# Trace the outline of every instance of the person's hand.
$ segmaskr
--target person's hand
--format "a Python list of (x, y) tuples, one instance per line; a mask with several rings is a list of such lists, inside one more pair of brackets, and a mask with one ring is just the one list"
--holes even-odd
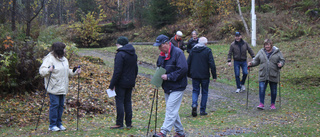
[(252, 62), (248, 62), (248, 66), (249, 68), (252, 64)]
[(167, 74), (164, 74), (160, 77), (164, 80), (167, 80)]
[(49, 72), (53, 72), (54, 67), (53, 66), (49, 66)]
[(231, 67), (231, 62), (228, 62), (228, 66)]
[(79, 68), (75, 71), (79, 74), (81, 73), (81, 68)]
[(216, 82), (216, 79), (213, 79), (213, 82)]
[(277, 63), (277, 64), (279, 68), (283, 66), (282, 65), (281, 63)]

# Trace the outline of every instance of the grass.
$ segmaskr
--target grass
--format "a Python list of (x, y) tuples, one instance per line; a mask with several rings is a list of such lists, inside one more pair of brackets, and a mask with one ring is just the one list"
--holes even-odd
[[(281, 71), (281, 94), (282, 106), (280, 110), (279, 105), (279, 95), (277, 99), (277, 110), (273, 111), (269, 110), (259, 111), (255, 110), (255, 105), (251, 105), (246, 111), (243, 96), (236, 96), (233, 94), (224, 94), (224, 96), (230, 100), (209, 100), (207, 105), (210, 115), (195, 118), (190, 116), (190, 106), (191, 102), (190, 93), (185, 93), (180, 110), (180, 116), (185, 130), (188, 136), (201, 136), (224, 135), (231, 130), (239, 130), (237, 135), (246, 136), (315, 136), (319, 135), (320, 111), (319, 107), (320, 101), (319, 89), (320, 75), (319, 69), (320, 60), (319, 53), (320, 45), (320, 41), (319, 37), (303, 37), (298, 40), (287, 42), (273, 44), (280, 48), (286, 60), (286, 64)], [(64, 115), (64, 121), (69, 130), (61, 132), (52, 133), (47, 131), (48, 122), (40, 125), (37, 132), (30, 130), (34, 128), (33, 125), (22, 127), (17, 126), (0, 128), (0, 136), (98, 136), (145, 136), (149, 117), (152, 95), (149, 95), (149, 102), (136, 102), (135, 105), (145, 105), (134, 110), (133, 129), (113, 130), (108, 128), (115, 123), (115, 115), (114, 113), (91, 116), (81, 118), (80, 126), (80, 131), (75, 131), (76, 124), (74, 116)], [(217, 44), (207, 46), (212, 49), (217, 69), (219, 82), (234, 86), (234, 78), (233, 67), (228, 67), (226, 63), (229, 44)], [(154, 64), (159, 52), (157, 47), (149, 46), (135, 46), (138, 55), (138, 59), (147, 63)], [(250, 78), (250, 95), (258, 98), (258, 68), (256, 67), (251, 69)], [(158, 131), (164, 119), (165, 107), (163, 91), (159, 89), (159, 105), (157, 129)], [(115, 52), (115, 47), (98, 49), (104, 52)], [(153, 70), (147, 68), (143, 68), (138, 71), (152, 74)], [(256, 47), (252, 47), (255, 53), (262, 48), (261, 44)], [(134, 93), (136, 100), (145, 96)], [(266, 104), (267, 106), (271, 96), (266, 95)], [(210, 87), (210, 89), (225, 91), (223, 90), (216, 87)], [(154, 122), (152, 119), (151, 126), (152, 132), (154, 127)], [(266, 94), (269, 94), (270, 90), (268, 88)], [(152, 92), (152, 89), (145, 92)]]

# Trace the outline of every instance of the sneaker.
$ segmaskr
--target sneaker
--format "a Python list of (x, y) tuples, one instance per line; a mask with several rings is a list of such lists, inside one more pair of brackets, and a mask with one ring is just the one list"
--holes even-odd
[(61, 129), (56, 126), (53, 127), (48, 129), (50, 131), (61, 131), (59, 130)]
[(240, 89), (238, 89), (234, 92), (239, 93), (240, 91)]
[(175, 137), (185, 137), (185, 134), (181, 134), (176, 132), (174, 136)]
[(258, 107), (257, 105), (257, 109), (264, 110), (264, 104), (260, 103)]
[(245, 85), (241, 85), (241, 90), (244, 91), (246, 90)]
[(67, 129), (62, 125), (59, 127), (61, 131), (65, 131)]
[(271, 110), (276, 109), (275, 104), (271, 104), (270, 109), (273, 109)]
[(131, 125), (126, 127), (129, 129), (133, 128), (133, 126)]
[(111, 126), (110, 129), (123, 129), (123, 126), (117, 125), (113, 125), (115, 126)]
[(196, 104), (193, 104), (192, 107), (192, 116), (195, 117), (197, 116), (197, 108)]
[(166, 135), (161, 132), (158, 133), (153, 135), (153, 137), (166, 137)]
[(206, 112), (200, 112), (201, 117), (202, 116), (207, 115), (209, 114)]

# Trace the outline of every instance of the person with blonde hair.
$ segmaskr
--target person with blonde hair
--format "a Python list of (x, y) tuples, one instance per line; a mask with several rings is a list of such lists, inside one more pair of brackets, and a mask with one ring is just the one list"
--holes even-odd
[(275, 46), (273, 46), (272, 42), (269, 38), (264, 41), (264, 46), (257, 54), (253, 59), (253, 61), (247, 63), (249, 67), (254, 67), (260, 65), (259, 72), (259, 92), (260, 104), (256, 107), (259, 109), (264, 110), (264, 106), (265, 92), (268, 82), (270, 87), (271, 93), (271, 102), (270, 109), (276, 109), (275, 104), (275, 102), (277, 94), (277, 83), (279, 82), (279, 78), (280, 70), (284, 65), (285, 64), (285, 60), (280, 50)]

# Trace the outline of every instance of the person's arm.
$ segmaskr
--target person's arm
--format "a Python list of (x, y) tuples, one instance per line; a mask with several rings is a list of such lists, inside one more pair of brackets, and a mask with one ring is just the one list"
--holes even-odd
[(192, 38), (188, 41), (187, 48), (187, 52), (190, 53), (192, 46), (191, 48)]
[(184, 52), (179, 52), (177, 56), (176, 55), (177, 59), (176, 64), (177, 70), (172, 72), (168, 74), (167, 75), (167, 80), (170, 81), (176, 81), (182, 78), (187, 75), (188, 67), (187, 62), (183, 53)]
[(282, 68), (285, 64), (285, 60), (283, 56), (282, 52), (279, 51), (279, 55), (280, 59), (279, 60), (278, 67)]
[(214, 59), (212, 53), (211, 49), (208, 54), (209, 61), (209, 65), (211, 70), (211, 72), (213, 79), (217, 79), (216, 68)]
[(117, 53), (115, 58), (114, 65), (114, 70), (111, 82), (110, 81), (109, 89), (114, 89), (116, 82), (117, 84), (122, 74), (123, 68), (123, 61), (124, 61), (122, 56), (121, 53)]
[(46, 56), (43, 60), (43, 62), (39, 69), (39, 71), (40, 75), (44, 77), (48, 75), (49, 75), (50, 71), (49, 71), (52, 66), (52, 62), (48, 56)]
[(233, 47), (231, 43), (228, 54), (228, 59), (227, 57), (228, 62), (231, 62), (231, 58), (233, 54)]
[(187, 62), (188, 67), (187, 76), (190, 77), (191, 76), (190, 73), (191, 64), (192, 56), (193, 56), (192, 53), (193, 52), (191, 52), (188, 57)]
[(249, 44), (247, 44), (247, 47), (248, 51), (252, 58), (256, 57), (255, 56), (253, 51)]
[(255, 57), (254, 57), (252, 61), (248, 63), (248, 67), (254, 67), (260, 64), (260, 57), (262, 53), (261, 52), (260, 50)]

